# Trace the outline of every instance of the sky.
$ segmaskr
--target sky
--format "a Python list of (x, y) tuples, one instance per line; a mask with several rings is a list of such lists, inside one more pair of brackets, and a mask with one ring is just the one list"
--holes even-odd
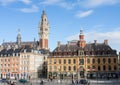
[(49, 47), (51, 51), (54, 50), (57, 45), (57, 42), (60, 41), (62, 45), (67, 43), (67, 41), (73, 40), (77, 40), (79, 39), (80, 29), (82, 29), (85, 36), (85, 39), (87, 43), (93, 43), (95, 39), (99, 43), (103, 43), (105, 39), (107, 39), (109, 44), (112, 48), (117, 50), (117, 52), (120, 52), (120, 0), (0, 0), (0, 44), (2, 44), (4, 39), (4, 42), (14, 42), (16, 41), (16, 37), (19, 29), (22, 37), (22, 41), (33, 41), (35, 37), (37, 41), (38, 39), (39, 41), (38, 30), (38, 23), (40, 22), (41, 18), (42, 11), (45, 10), (47, 15), (50, 26), (49, 43)]

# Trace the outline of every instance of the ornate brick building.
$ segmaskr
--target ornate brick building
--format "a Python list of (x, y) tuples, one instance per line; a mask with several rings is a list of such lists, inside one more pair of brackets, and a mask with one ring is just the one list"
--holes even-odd
[(97, 40), (94, 41), (94, 43), (86, 43), (86, 41), (84, 39), (84, 35), (82, 30), (80, 31), (79, 40), (77, 41), (70, 41), (66, 44), (65, 45), (58, 42), (58, 45), (50, 55), (48, 58), (48, 76), (53, 76), (58, 77), (59, 75), (63, 78), (64, 76), (64, 78), (72, 76), (72, 77), (77, 78), (83, 77), (94, 78), (98, 77), (99, 78), (107, 78), (117, 77), (118, 69), (118, 57), (115, 49), (114, 51), (108, 44), (108, 40), (104, 40), (104, 42), (102, 43), (97, 43)]
[(47, 74), (47, 57), (49, 53), (48, 44), (49, 28), (49, 27), (46, 14), (45, 15), (45, 11), (43, 11), (42, 14), (41, 18), (41, 22), (39, 24), (39, 41), (36, 41), (35, 39), (32, 41), (22, 41), (22, 36), (21, 38), (20, 30), (18, 30), (17, 39), (16, 37), (16, 42), (3, 42), (1, 46), (0, 44), (0, 78), (2, 77), (6, 78), (8, 77), (13, 78), (17, 77), (18, 78), (23, 78), (23, 77), (27, 78), (28, 76), (32, 76), (30, 77), (35, 78), (44, 76), (44, 78)]

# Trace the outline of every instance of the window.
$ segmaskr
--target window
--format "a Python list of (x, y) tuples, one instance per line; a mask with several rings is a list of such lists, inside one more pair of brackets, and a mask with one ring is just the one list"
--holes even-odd
[(64, 58), (64, 64), (66, 64), (66, 60)]
[(109, 70), (110, 71), (111, 71), (111, 67), (110, 64), (108, 68)]
[(111, 66), (109, 64), (108, 69), (110, 72), (111, 70)]
[(95, 59), (93, 59), (92, 61), (93, 65), (95, 63)]
[(79, 59), (79, 65), (84, 65), (84, 59)]
[(56, 59), (54, 59), (54, 64), (56, 64)]
[(90, 59), (87, 59), (87, 63), (90, 63)]
[(116, 63), (116, 58), (114, 58), (114, 63)]
[(112, 59), (108, 58), (108, 62), (110, 65), (111, 61), (111, 60)]
[(104, 65), (106, 61), (104, 57), (103, 60)]
[(49, 64), (52, 64), (52, 59), (50, 59), (49, 62)]
[(73, 58), (73, 63), (76, 64), (76, 60), (74, 59)]
[(69, 58), (68, 63), (69, 64), (71, 64), (71, 60)]
[(66, 66), (64, 66), (64, 72), (66, 70)]
[(87, 69), (90, 69), (90, 66), (88, 64)]
[(102, 70), (101, 69), (99, 65), (98, 67), (98, 71)]
[(95, 70), (97, 68), (95, 66), (91, 66), (93, 67), (91, 68)]
[(71, 67), (69, 65), (68, 70), (71, 71)]
[(103, 68), (104, 72), (106, 70), (106, 66), (104, 64)]
[(115, 72), (117, 69), (115, 65), (114, 68)]
[(73, 70), (76, 71), (76, 66), (75, 67), (74, 65)]
[(61, 64), (61, 59), (59, 59), (59, 64)]
[(100, 64), (100, 59), (98, 57), (98, 64)]

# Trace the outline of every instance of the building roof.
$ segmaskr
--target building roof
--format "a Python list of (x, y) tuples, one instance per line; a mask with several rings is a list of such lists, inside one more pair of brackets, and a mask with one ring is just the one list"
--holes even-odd
[[(86, 44), (84, 48), (80, 47), (77, 43), (75, 44), (69, 44), (71, 43), (64, 45), (60, 45), (55, 48), (51, 54), (55, 55), (54, 54), (54, 53), (58, 53), (59, 56), (59, 54), (58, 52), (64, 53), (65, 51), (66, 53), (73, 52), (71, 53), (76, 52), (77, 52), (77, 56), (78, 54), (78, 53), (80, 50), (84, 52), (85, 55), (100, 55), (98, 56), (103, 55), (117, 55), (116, 50), (113, 50), (108, 44), (104, 43), (90, 43)], [(65, 54), (61, 54), (60, 55), (64, 55)]]

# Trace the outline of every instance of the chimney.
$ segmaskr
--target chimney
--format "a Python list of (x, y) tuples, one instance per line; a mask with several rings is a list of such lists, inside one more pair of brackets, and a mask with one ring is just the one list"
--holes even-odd
[(107, 45), (108, 45), (108, 40), (106, 40), (108, 39), (104, 40), (104, 44)]
[(96, 45), (97, 44), (97, 40), (94, 40), (94, 44)]
[(69, 48), (70, 42), (70, 41), (68, 41), (67, 45)]
[(58, 46), (59, 48), (61, 44), (59, 40), (58, 42)]

